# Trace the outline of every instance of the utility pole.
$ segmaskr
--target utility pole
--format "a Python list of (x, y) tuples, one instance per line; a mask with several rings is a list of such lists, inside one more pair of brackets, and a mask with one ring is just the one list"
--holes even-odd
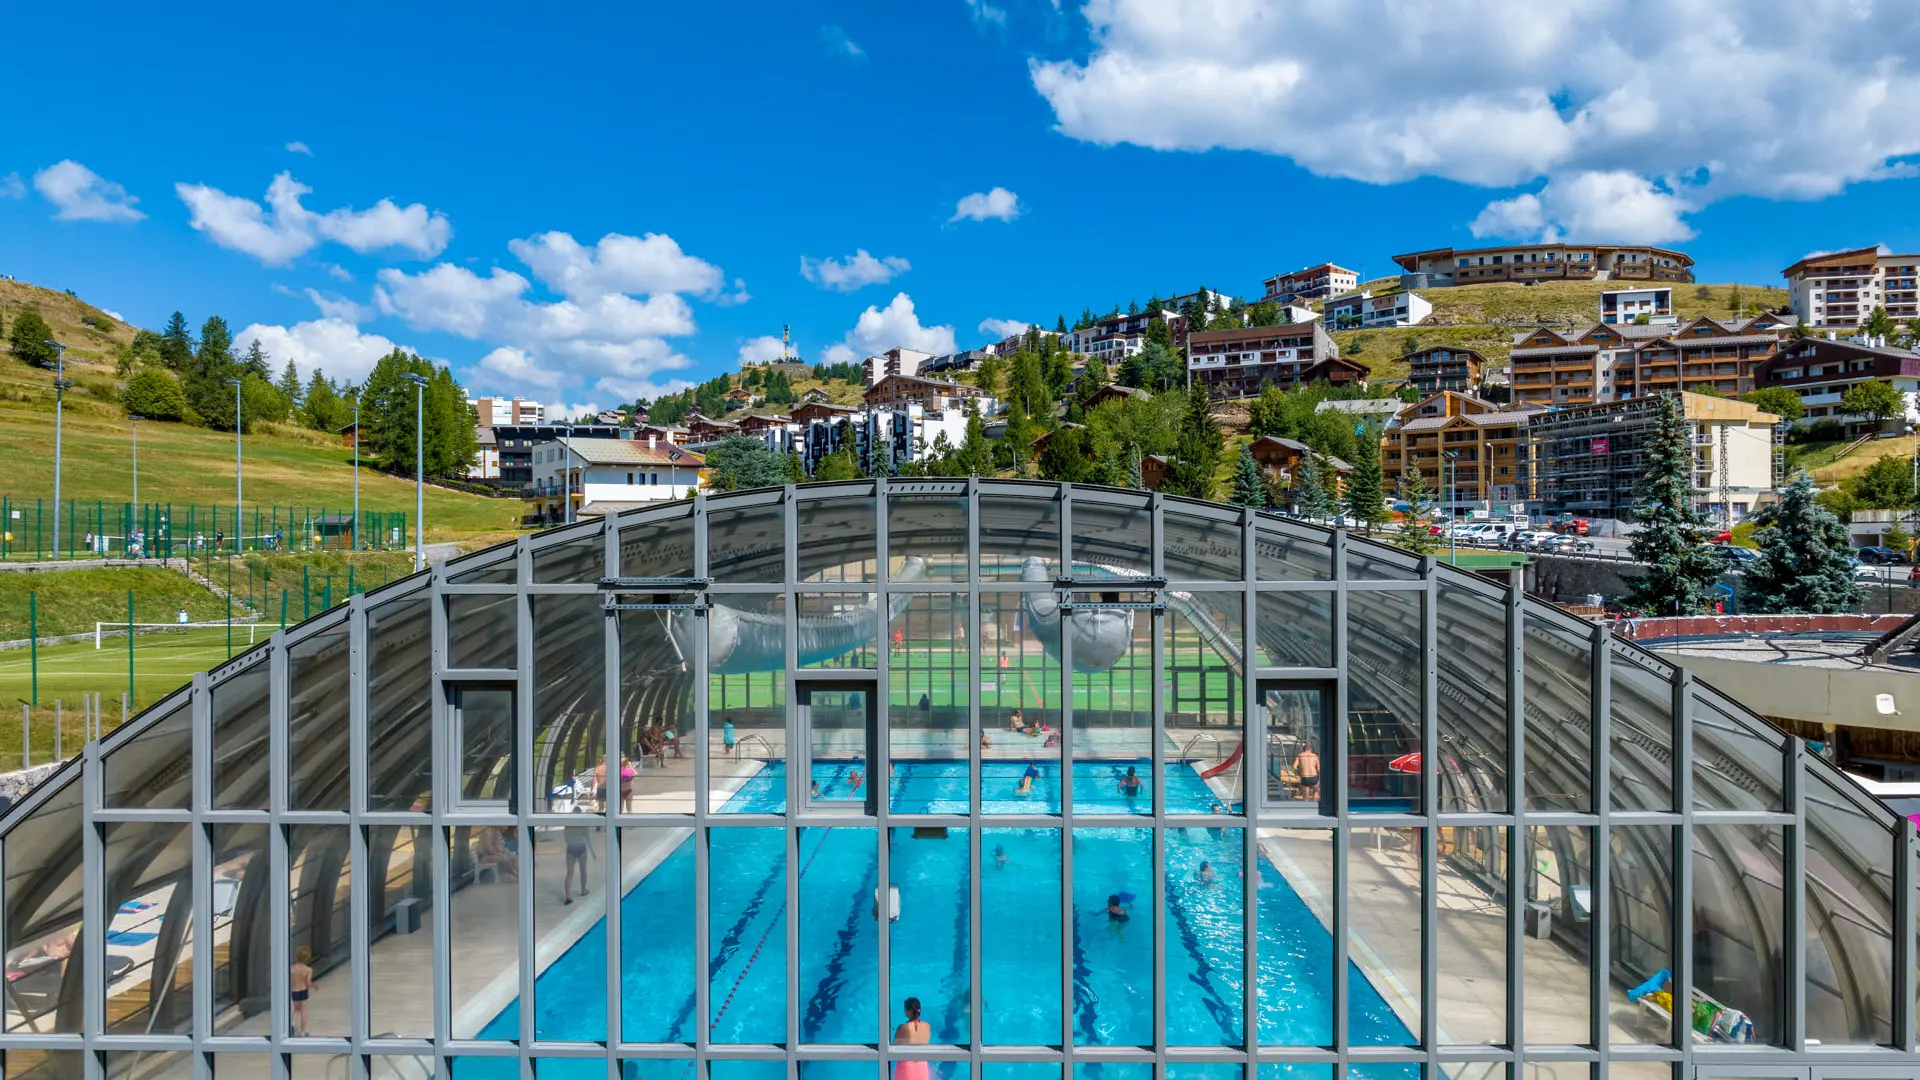
[(360, 522), (359, 442), (361, 437), (360, 416), (360, 407), (356, 397), (352, 406), (354, 419), (353, 474), (353, 503), (352, 550), (359, 551), (358, 533)]
[[(138, 490), (138, 459), (137, 426), (144, 417), (139, 414), (129, 414), (131, 435), (132, 457), (132, 512), (128, 525), (128, 536), (122, 546), (130, 550), (132, 534), (142, 519)], [(144, 543), (141, 554), (145, 554)]]
[(423, 410), (424, 390), (429, 383), (426, 378), (414, 373), (408, 373), (403, 377), (416, 386), (416, 543), (415, 573), (425, 569), (424, 544), (424, 435)]
[(234, 553), (238, 553), (243, 546), (243, 520), (242, 516), (243, 490), (242, 407), (242, 380), (230, 379), (226, 381), (235, 388), (236, 486)]
[[(1457, 452), (1447, 451), (1442, 454), (1443, 488), (1446, 492), (1445, 498), (1450, 504), (1453, 500), (1451, 486), (1445, 475), (1449, 469), (1456, 469)], [(1448, 516), (1449, 521), (1448, 532), (1451, 548), (1450, 563), (1457, 566), (1458, 528), (1458, 521), (1449, 505)]]
[(53, 501), (53, 550), (58, 558), (60, 535), (62, 432), (63, 400), (64, 390), (73, 384), (64, 379), (64, 344), (49, 339), (45, 343), (54, 349), (56, 354), (56, 378), (53, 383), (56, 390), (56, 426)]

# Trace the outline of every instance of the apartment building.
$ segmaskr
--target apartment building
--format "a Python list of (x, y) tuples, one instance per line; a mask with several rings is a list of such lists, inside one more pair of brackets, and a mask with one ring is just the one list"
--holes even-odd
[(476, 399), (469, 399), (468, 403), (475, 413), (477, 426), (492, 427), (522, 425), (541, 425), (546, 423), (545, 409), (541, 404), (516, 398), (506, 399), (484, 397)]
[(1510, 391), (1512, 401), (1559, 407), (1601, 403), (1645, 394), (1709, 389), (1731, 397), (1756, 389), (1756, 370), (1778, 350), (1783, 331), (1777, 322), (1765, 317), (1721, 321), (1700, 316), (1682, 325), (1594, 324), (1565, 332), (1544, 328), (1517, 334), (1510, 355)]
[(1693, 259), (1681, 252), (1641, 245), (1590, 245), (1558, 243), (1502, 246), (1463, 250), (1440, 248), (1394, 256), (1393, 261), (1416, 280), (1402, 283), (1412, 287), (1441, 287), (1499, 281), (1580, 280), (1649, 280), (1691, 284)]
[(1322, 307), (1322, 318), (1332, 329), (1369, 329), (1416, 325), (1424, 321), (1432, 312), (1432, 304), (1416, 293), (1404, 290), (1377, 296), (1367, 290), (1327, 300)]
[[(1635, 502), (1634, 489), (1647, 468), (1646, 447), (1656, 428), (1658, 395), (1535, 413), (1525, 430), (1533, 493), (1528, 505), (1539, 514), (1565, 513), (1620, 519), (1629, 517)], [(1780, 418), (1739, 400), (1685, 392), (1679, 394), (1693, 449), (1695, 504), (1711, 519), (1737, 525), (1770, 500), (1776, 484), (1774, 430)]]
[(1310, 457), (1314, 462), (1323, 491), (1336, 498), (1343, 494), (1353, 465), (1337, 457), (1315, 452), (1303, 442), (1276, 436), (1261, 436), (1250, 441), (1248, 448), (1256, 463), (1267, 478), (1282, 481), (1290, 492), (1300, 478), (1302, 463)]
[(1139, 353), (1145, 347), (1147, 330), (1155, 320), (1167, 323), (1171, 343), (1176, 347), (1186, 347), (1186, 319), (1176, 310), (1164, 307), (1158, 311), (1108, 316), (1096, 321), (1092, 326), (1069, 332), (1065, 338), (1067, 351), (1101, 360), (1111, 369), (1127, 357)]
[(600, 516), (655, 502), (683, 498), (698, 488), (704, 460), (698, 453), (655, 440), (601, 439), (576, 439), (572, 441), (544, 441), (535, 446), (532, 458), (534, 479), (521, 491), (531, 516), (548, 521), (564, 520), (570, 500), (575, 517)]
[(1877, 431), (1882, 426), (1870, 417), (1842, 412), (1839, 403), (1847, 390), (1860, 383), (1877, 380), (1889, 383), (1903, 396), (1904, 415), (1892, 419), (1889, 424), (1920, 423), (1920, 355), (1910, 350), (1815, 337), (1788, 341), (1758, 371), (1760, 386), (1789, 388), (1800, 397), (1804, 412), (1797, 424), (1806, 425), (1830, 419), (1842, 423), (1850, 437)]
[(878, 356), (868, 356), (864, 362), (865, 381), (871, 386), (890, 375), (914, 376), (920, 374), (924, 364), (934, 358), (932, 354), (895, 346)]
[(1337, 383), (1364, 383), (1371, 372), (1365, 364), (1339, 357), (1337, 347), (1320, 320), (1304, 324), (1234, 328), (1191, 333), (1188, 338), (1187, 367), (1191, 378), (1229, 396), (1251, 396), (1270, 383), (1286, 387), (1319, 380)]
[(1387, 427), (1382, 437), (1382, 467), (1390, 484), (1405, 484), (1415, 468), (1420, 471), (1426, 489), (1434, 493), (1443, 514), (1454, 516), (1476, 509), (1490, 509), (1526, 500), (1529, 485), (1525, 444), (1527, 423), (1545, 411), (1535, 406), (1501, 406), (1464, 393), (1443, 390), (1404, 408)]
[(576, 441), (584, 439), (619, 439), (623, 437), (623, 429), (616, 425), (523, 424), (519, 425), (493, 425), (499, 464), (497, 486), (507, 489), (519, 489), (535, 480), (533, 464), (534, 449), (539, 444), (571, 437)]
[(1265, 294), (1261, 299), (1281, 303), (1303, 303), (1341, 294), (1357, 288), (1359, 282), (1357, 272), (1327, 262), (1285, 274), (1280, 274), (1264, 280)]
[(1477, 351), (1456, 346), (1439, 345), (1418, 350), (1406, 357), (1410, 367), (1407, 385), (1425, 397), (1444, 391), (1471, 393), (1478, 385), (1487, 363), (1485, 357)]
[(1920, 317), (1920, 255), (1882, 253), (1877, 246), (1808, 257), (1783, 270), (1790, 292), (1790, 308), (1807, 326), (1853, 328), (1866, 322), (1875, 306), (1883, 306), (1893, 319), (1903, 322)]
[(498, 480), (500, 476), (500, 460), (498, 438), (494, 429), (490, 427), (483, 426), (476, 428), (476, 449), (473, 461), (467, 474), (467, 479), (480, 480)]
[(996, 403), (979, 388), (961, 383), (903, 375), (890, 375), (871, 386), (866, 392), (864, 400), (869, 407), (919, 405), (933, 412), (942, 412), (952, 409), (963, 409), (968, 400), (977, 402), (983, 414), (992, 412)]
[(1671, 287), (1651, 287), (1647, 288), (1608, 291), (1601, 294), (1599, 305), (1600, 321), (1608, 325), (1637, 322), (1644, 315), (1650, 322), (1674, 318)]

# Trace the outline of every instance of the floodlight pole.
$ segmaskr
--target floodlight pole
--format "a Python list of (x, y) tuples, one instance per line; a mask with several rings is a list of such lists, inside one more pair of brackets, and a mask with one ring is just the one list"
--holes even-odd
[(64, 344), (49, 339), (45, 344), (53, 348), (56, 354), (56, 377), (54, 381), (56, 392), (56, 418), (55, 461), (53, 499), (53, 531), (52, 536), (54, 557), (58, 558), (60, 536), (61, 474), (63, 397), (64, 389), (69, 385), (64, 378)]
[(415, 373), (408, 373), (403, 377), (416, 386), (416, 544), (415, 573), (421, 572), (425, 568), (424, 547), (424, 407), (424, 390), (428, 384), (427, 379)]
[(359, 551), (358, 532), (360, 524), (360, 499), (359, 456), (358, 447), (361, 434), (360, 423), (360, 408), (356, 398), (352, 408), (354, 417), (353, 499), (352, 550)]
[(243, 381), (238, 379), (230, 379), (226, 381), (235, 388), (236, 486), (235, 520), (236, 524), (233, 552), (239, 553), (243, 545), (243, 520), (242, 516), (243, 490), (242, 404), (242, 389)]

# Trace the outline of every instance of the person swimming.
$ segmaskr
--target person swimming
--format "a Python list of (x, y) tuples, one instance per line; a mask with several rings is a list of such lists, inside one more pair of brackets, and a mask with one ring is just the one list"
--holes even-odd
[(1129, 765), (1120, 782), (1120, 790), (1124, 797), (1131, 799), (1141, 794), (1143, 787), (1143, 782), (1137, 774), (1136, 767)]
[(1209, 862), (1203, 860), (1195, 874), (1196, 880), (1201, 886), (1210, 887), (1216, 884), (1216, 875)]
[(1108, 927), (1111, 932), (1118, 934), (1130, 920), (1130, 915), (1119, 894), (1110, 894), (1103, 912), (1108, 916)]
[(1030, 762), (1024, 772), (1015, 793), (1023, 795), (1031, 795), (1035, 781), (1039, 776), (1039, 771), (1034, 763)]
[(1005, 868), (1008, 863), (1008, 858), (1003, 845), (997, 844), (992, 852), (997, 868)]

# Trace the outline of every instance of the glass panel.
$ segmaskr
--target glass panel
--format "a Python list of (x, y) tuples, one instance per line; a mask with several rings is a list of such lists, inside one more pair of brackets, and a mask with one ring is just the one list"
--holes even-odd
[(600, 529), (594, 529), (588, 534), (534, 551), (531, 557), (534, 583), (594, 583), (605, 577), (605, 539)]
[[(631, 782), (631, 810), (643, 813), (692, 813), (694, 809), (692, 782), (695, 749), (690, 740), (694, 733), (696, 677), (690, 663), (704, 619), (684, 611), (622, 611), (619, 615), (621, 745), (638, 748), (653, 747), (653, 755), (638, 754), (636, 778)], [(717, 747), (722, 736), (717, 722), (711, 733)]]
[(215, 1080), (270, 1080), (273, 1075), (272, 1058), (265, 1054), (227, 1053), (216, 1053), (211, 1056), (211, 1065)]
[(267, 809), (271, 663), (264, 651), (251, 667), (230, 676), (212, 688), (212, 804), (215, 809)]
[[(1784, 978), (1782, 889), (1785, 870), (1783, 828), (1776, 826), (1695, 826), (1692, 932), (1694, 963), (1693, 1006), (1696, 1032), (1712, 1014), (1735, 1009), (1751, 1023), (1752, 1041), (1778, 1045), (1783, 1038)], [(1715, 1041), (1733, 1033), (1725, 1023), (1720, 1030), (1706, 1036)]]
[(459, 772), (453, 779), (457, 806), (510, 804), (514, 780), (513, 774), (515, 715), (513, 690), (503, 687), (462, 687), (457, 690), (454, 704), (455, 720), (454, 729), (455, 759)]
[(1508, 828), (1492, 826), (1443, 826), (1439, 828), (1436, 882), (1437, 1023), (1449, 1044), (1503, 1045), (1507, 1043), (1507, 934)]
[(778, 828), (717, 828), (709, 830), (709, 958), (710, 1040), (716, 1043), (777, 1043), (786, 1042), (786, 860), (785, 831)]
[(1073, 1080), (1153, 1080), (1153, 1066), (1148, 1062), (1075, 1062), (1072, 1073)]
[(1347, 575), (1350, 580), (1363, 581), (1373, 580), (1396, 581), (1411, 581), (1419, 578), (1417, 557), (1393, 550), (1375, 543), (1353, 541), (1347, 547)]
[(811, 689), (800, 689), (800, 720), (808, 740), (809, 787), (808, 802), (812, 808), (854, 813), (867, 813), (878, 778), (871, 776), (869, 730), (874, 704), (865, 690)]
[(509, 542), (488, 550), (497, 557), (488, 560), (469, 563), (467, 568), (449, 576), (448, 584), (515, 584), (517, 575), (517, 543)]
[(1058, 1064), (1042, 1062), (984, 1062), (981, 1070), (983, 1080), (1060, 1080), (1061, 1069)]
[(1745, 716), (1717, 695), (1696, 683), (1692, 709), (1694, 800), (1696, 809), (1772, 811), (1783, 810), (1784, 786), (1782, 777), (1786, 736)]
[[(849, 593), (810, 594), (796, 594), (796, 626), (799, 667), (819, 669), (871, 669), (876, 667), (875, 651), (878, 628), (877, 596), (873, 594)], [(904, 598), (895, 598), (896, 603), (904, 602)]]
[[(79, 1080), (84, 1074), (85, 1052), (78, 1050), (45, 1051), (12, 1047), (4, 1051), (5, 1074), (11, 1080)], [(263, 1073), (261, 1080), (267, 1080)]]
[(658, 1058), (625, 1058), (620, 1060), (621, 1080), (689, 1080), (697, 1075), (692, 1059)]
[[(1243, 540), (1240, 524), (1232, 521), (1223, 521), (1164, 508), (1162, 516), (1162, 551), (1164, 574), (1170, 580), (1217, 581), (1244, 581)], [(1076, 506), (1076, 532), (1080, 529), (1080, 511)]]
[(895, 496), (890, 497), (888, 525), (889, 545), (889, 574), (894, 580), (962, 581), (967, 581), (967, 522), (968, 500), (963, 496)]
[(799, 540), (799, 580), (814, 582), (869, 582), (877, 579), (875, 499), (867, 498), (802, 499), (798, 502), (797, 536)]
[(1501, 602), (1442, 580), (1436, 607), (1437, 702), (1438, 736), (1443, 755), (1434, 774), (1439, 785), (1440, 812), (1507, 812), (1510, 713), (1508, 652), (1505, 608)]
[[(888, 632), (888, 700), (889, 752), (893, 778), (892, 806), (895, 813), (968, 813), (970, 701), (967, 652), (969, 596), (964, 593), (919, 593), (893, 597), (894, 612)], [(982, 754), (992, 751), (994, 731), (982, 731)]]
[(1320, 1063), (1262, 1063), (1257, 1066), (1257, 1080), (1331, 1080), (1333, 1073), (1333, 1065)]
[(1244, 1043), (1245, 919), (1244, 831), (1238, 828), (1168, 829), (1165, 836), (1164, 897), (1167, 1042), (1176, 1045), (1240, 1046)]
[[(289, 989), (292, 993), (289, 1029), (300, 1034), (346, 1037), (351, 1034), (351, 865), (348, 826), (305, 825), (288, 828), (289, 904)], [(308, 990), (303, 1001), (302, 983)]]
[(517, 881), (519, 830), (508, 826), (455, 826), (447, 829), (449, 886), (451, 894), (449, 924), (449, 998), (454, 1038), (475, 1038), (519, 1042), (518, 1009), (510, 1009), (519, 969), (518, 942), (520, 924)]
[(1611, 914), (1611, 951), (1608, 986), (1609, 1039), (1614, 1043), (1672, 1044), (1673, 894), (1673, 829), (1668, 826), (1612, 825), (1609, 907)]
[(987, 829), (981, 836), (982, 1001), (987, 1004), (982, 1017), (982, 1038), (988, 1045), (1058, 1045), (1062, 1033), (1061, 926), (1061, 832), (1056, 829)]
[(103, 941), (88, 943), (88, 947), (105, 947), (105, 1017), (108, 1031), (113, 1034), (176, 1033), (192, 1031), (192, 888), (191, 828), (184, 823), (110, 823), (104, 827), (106, 881), (103, 895), (108, 918)]
[(785, 539), (782, 506), (777, 502), (732, 509), (722, 508), (710, 509), (707, 520), (709, 577), (722, 583), (779, 583), (785, 579)]
[(1144, 501), (1123, 503), (1096, 502), (1077, 497), (1073, 504), (1073, 577), (1083, 576), (1144, 575), (1152, 572), (1154, 544), (1152, 533), (1152, 515)]
[[(898, 876), (884, 890), (877, 885), (877, 830), (870, 828), (802, 828), (795, 839), (802, 868), (798, 885), (798, 978), (805, 1003), (800, 1011), (800, 1042), (815, 1044), (870, 1044), (878, 1041), (878, 917), (895, 918), (904, 905), (895, 900), (900, 882)], [(903, 996), (913, 991), (898, 987), (896, 993)]]
[[(605, 831), (599, 819), (578, 811), (578, 824), (533, 830), (534, 883), (532, 907), (537, 959), (551, 954), (555, 959), (535, 978), (535, 1039), (546, 1041), (605, 1042), (607, 1033), (605, 896), (607, 882)], [(623, 938), (644, 942), (648, 935), (674, 923), (671, 911), (646, 911), (631, 928), (623, 922)], [(661, 943), (670, 949), (690, 939), (690, 927), (683, 924), (673, 941)], [(636, 1009), (657, 1004), (638, 994), (629, 1000)], [(510, 1010), (512, 1027), (518, 1027), (517, 1000)]]
[(984, 593), (980, 594), (982, 667), (981, 716), (982, 733), (992, 733), (992, 747), (982, 751), (981, 801), (983, 814), (1058, 813), (1062, 686), (1057, 651), (1050, 652), (1035, 629), (1029, 594)]
[[(889, 855), (891, 880), (900, 891), (902, 917), (889, 922), (890, 986), (896, 1005), (909, 997), (920, 1000), (928, 1041), (934, 1044), (963, 1044), (970, 1041), (968, 1018), (969, 981), (970, 873), (968, 863), (969, 836), (966, 828), (892, 828)], [(891, 1022), (898, 1024), (906, 1018), (896, 1013)], [(983, 862), (993, 858), (983, 850)]]
[(290, 646), (288, 653), (288, 754), (290, 763), (287, 796), (290, 810), (347, 810), (350, 786), (348, 742), (348, 717), (353, 686), (348, 627), (343, 621), (337, 628), (310, 636)]
[(1585, 827), (1547, 826), (1529, 828), (1522, 959), (1528, 991), (1522, 1034), (1528, 1044), (1588, 1045), (1592, 1042), (1591, 961), (1591, 831)]
[(448, 621), (448, 667), (468, 669), (511, 669), (516, 667), (517, 598), (513, 595), (454, 594), (447, 597)]
[(1049, 581), (1059, 576), (1059, 512), (1057, 504), (1049, 500), (983, 495), (979, 499), (980, 574), (982, 581), (1019, 581), (1028, 573), (1035, 575), (1028, 580)]
[[(1074, 742), (1073, 800), (1076, 813), (1153, 813), (1152, 752), (1154, 678), (1151, 615), (1143, 611), (1082, 608), (1064, 616), (1064, 634), (1071, 635), (1074, 664), (1072, 675)], [(1078, 594), (1078, 599), (1141, 598), (1145, 594)], [(1046, 624), (1037, 614), (1033, 621), (1037, 636), (1050, 634)], [(1033, 610), (1044, 616), (1046, 596)]]
[(1615, 650), (1610, 667), (1610, 683), (1612, 802), (1614, 810), (1674, 810), (1673, 769), (1674, 726), (1672, 712), (1672, 683), (1635, 660), (1625, 649)]
[(620, 575), (624, 577), (659, 578), (690, 578), (694, 576), (694, 523), (690, 506), (668, 520), (653, 520), (622, 529), (619, 538)]
[(366, 693), (368, 808), (374, 810), (406, 810), (430, 795), (433, 758), (431, 712), (432, 707), (431, 612), (427, 599), (408, 599), (376, 607), (367, 615)]
[(155, 718), (130, 739), (106, 755), (102, 763), (103, 805), (110, 808), (188, 809), (191, 801), (192, 697), (182, 693), (171, 710)]
[[(788, 1070), (784, 1061), (710, 1060), (708, 1066), (708, 1080), (788, 1080)], [(688, 1080), (684, 1076), (679, 1080)]]
[(1237, 810), (1243, 801), (1243, 774), (1235, 755), (1242, 747), (1246, 693), (1240, 666), (1244, 601), (1244, 593), (1192, 593), (1165, 616), (1165, 724), (1167, 739), (1159, 751), (1166, 764), (1166, 812), (1170, 814), (1202, 814), (1214, 811), (1216, 805)]
[(1526, 755), (1526, 802), (1528, 809), (1579, 811), (1591, 810), (1591, 647), (1589, 641), (1544, 618), (1530, 614), (1525, 617), (1524, 692)]
[[(680, 828), (629, 828), (619, 831), (624, 880), (640, 877), (621, 898), (621, 1038), (631, 1042), (687, 1042), (693, 1040), (698, 1017), (694, 1007), (696, 959), (694, 943), (694, 846), (692, 830)], [(569, 977), (575, 948), (541, 976), (557, 983), (556, 992), (564, 1002), (575, 982)], [(604, 967), (589, 967), (599, 959), (591, 956), (580, 965), (579, 985), (590, 987), (604, 985)], [(604, 874), (589, 858), (592, 887), (588, 907), (602, 903)]]
[(710, 734), (717, 743), (711, 750), (711, 811), (722, 813), (782, 813), (786, 811), (785, 786), (787, 753), (786, 640), (784, 594), (731, 594), (721, 597), (704, 620), (694, 620), (692, 633), (704, 622), (708, 649)]
[[(142, 1080), (194, 1080), (195, 1055), (190, 1051), (116, 1051), (105, 1054), (105, 1075), (113, 1080), (123, 1077), (138, 1077)], [(7, 1075), (11, 1077), (18, 1075), (9, 1068)]]
[(1333, 666), (1333, 624), (1334, 594), (1330, 592), (1262, 592), (1256, 598), (1255, 661), (1262, 666), (1328, 668)]
[(430, 1038), (434, 1030), (432, 981), (432, 933), (428, 911), (432, 899), (431, 828), (424, 824), (413, 826), (370, 826), (366, 831), (369, 866), (375, 869), (368, 882), (372, 943), (369, 956), (368, 999), (370, 1033), (405, 1037)]
[(576, 796), (587, 788), (609, 788), (607, 773), (618, 773), (620, 802), (630, 810), (634, 781), (642, 767), (664, 768), (665, 743), (655, 730), (650, 717), (642, 728), (637, 717), (628, 717), (619, 742), (637, 762), (623, 757), (613, 769), (606, 763), (605, 615), (600, 595), (538, 595), (529, 597), (534, 636), (533, 785), (535, 812), (556, 812), (580, 805)]
[(1420, 812), (1424, 763), (1421, 756), (1423, 718), (1422, 658), (1423, 594), (1407, 592), (1355, 592), (1348, 595), (1348, 803), (1356, 811)]
[(1076, 1045), (1150, 1045), (1153, 1040), (1153, 911), (1150, 898), (1150, 881), (1141, 871), (1154, 866), (1150, 829), (1078, 829), (1073, 832), (1073, 903), (1077, 967), (1085, 966), (1084, 981), (1076, 970), (1076, 985), (1085, 987), (1086, 999), (1076, 1001), (1074, 1040)]
[(1319, 811), (1327, 797), (1322, 754), (1326, 733), (1331, 691), (1330, 686), (1276, 683), (1264, 685), (1261, 690), (1265, 744), (1265, 805), (1310, 812)]
[(1332, 577), (1330, 538), (1324, 534), (1314, 534), (1306, 538), (1282, 528), (1277, 524), (1263, 518), (1258, 520), (1255, 542), (1255, 575), (1261, 581), (1331, 581)]
[(1421, 1018), (1421, 933), (1423, 892), (1419, 867), (1423, 829), (1415, 828), (1354, 828), (1350, 834), (1347, 867), (1349, 983), (1348, 1012), (1349, 1037), (1353, 1045), (1417, 1045)]
[(1807, 767), (1807, 955), (1806, 972), (1807, 1036), (1824, 1044), (1889, 1044), (1893, 1042), (1892, 1006), (1893, 988), (1893, 819), (1881, 812), (1868, 813), (1839, 788), (1825, 767)]
[(215, 961), (212, 1010), (216, 1016), (232, 1014), (242, 1019), (230, 1030), (223, 1027), (222, 1034), (266, 1035), (272, 1030), (269, 1012), (271, 997), (269, 942), (271, 886), (268, 825), (263, 824), (211, 825), (208, 829), (211, 854), (211, 896), (214, 916), (212, 947), (217, 958), (224, 949), (224, 959)]
[(1166, 1080), (1244, 1080), (1245, 1074), (1244, 1066), (1231, 1062), (1168, 1062), (1163, 1075)]

